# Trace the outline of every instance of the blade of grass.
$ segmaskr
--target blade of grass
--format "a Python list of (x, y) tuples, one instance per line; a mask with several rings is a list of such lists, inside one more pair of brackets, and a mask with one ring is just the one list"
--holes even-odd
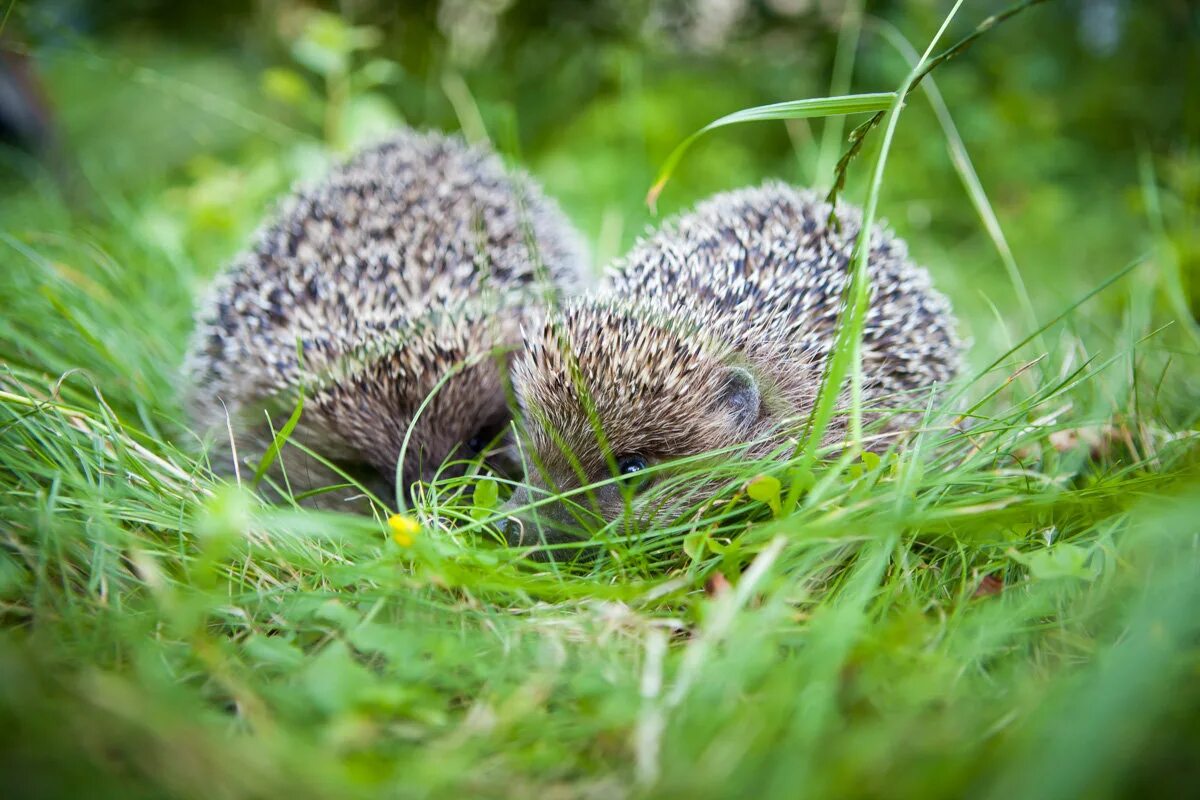
[[(1038, 329), (1037, 316), (1015, 258), (1002, 229), (947, 105), (935, 81), (930, 77), (923, 87), (945, 137), (952, 163), (1004, 266), (1030, 328)], [(895, 26), (883, 19), (872, 17), (868, 22), (907, 59), (911, 67), (918, 63), (919, 53)], [(1037, 347), (1044, 353), (1048, 350), (1040, 334)]]
[[(919, 73), (908, 82), (901, 102), (921, 83), (925, 76), (942, 64), (965, 51), (980, 37), (1002, 22), (1033, 6), (1048, 0), (1023, 0), (997, 14), (984, 19), (971, 33), (931, 59), (927, 61)], [(838, 196), (844, 188), (848, 166), (859, 153), (869, 133), (883, 121), (886, 111), (879, 111), (851, 132), (850, 137), (851, 145), (836, 165), (833, 185), (827, 197), (831, 205), (835, 204)]]
[(973, 383), (990, 372), (1008, 358), (1039, 337), (1046, 331), (1065, 319), (1078, 308), (1129, 274), (1144, 262), (1148, 256), (1144, 254), (1132, 260), (1074, 302), (1053, 318), (1025, 337), (1015, 345), (992, 361), (989, 365), (977, 373), (976, 378), (969, 383)]
[[(830, 96), (849, 95), (863, 19), (862, 10), (862, 0), (848, 0), (842, 15), (830, 84)], [(837, 159), (837, 150), (840, 146), (844, 133), (844, 115), (836, 115), (828, 118), (822, 133), (816, 175), (818, 182), (833, 171)]]
[[(850, 444), (852, 449), (860, 446), (862, 434), (862, 389), (861, 342), (869, 292), (869, 278), (866, 269), (872, 231), (888, 155), (905, 98), (920, 75), (930, 54), (961, 6), (963, 0), (958, 0), (944, 20), (922, 56), (893, 96), (882, 146), (876, 160), (863, 211), (861, 226), (852, 256), (845, 301), (839, 315), (837, 333), (813, 414), (808, 437), (800, 446), (801, 468), (810, 468), (835, 409), (837, 399), (848, 372), (851, 382)], [(800, 494), (799, 483), (792, 482), (784, 508), (794, 509)]]
[(270, 467), (278, 457), (299, 422), (303, 410), (304, 400), (303, 393), (298, 399), (294, 410), (280, 430), (273, 438), (260, 463), (256, 469), (252, 481), (252, 486), (257, 487)]
[(1149, 153), (1144, 148), (1139, 152), (1138, 169), (1143, 199), (1155, 242), (1154, 248), (1159, 254), (1158, 262), (1163, 290), (1168, 303), (1195, 344), (1200, 344), (1200, 326), (1192, 314), (1183, 281), (1179, 260), (1166, 230), (1153, 162)]
[(652, 210), (656, 209), (656, 201), (685, 153), (699, 138), (710, 131), (726, 126), (748, 122), (834, 116), (881, 111), (887, 109), (895, 101), (895, 93), (883, 92), (788, 101), (745, 109), (723, 116), (693, 133), (677, 146), (666, 159), (656, 181), (646, 196), (646, 203)]

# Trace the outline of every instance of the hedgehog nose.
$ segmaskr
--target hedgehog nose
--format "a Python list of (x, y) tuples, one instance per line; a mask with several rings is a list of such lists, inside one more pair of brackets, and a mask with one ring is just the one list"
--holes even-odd
[(560, 543), (579, 540), (583, 535), (581, 523), (572, 517), (565, 507), (556, 502), (532, 507), (531, 491), (524, 487), (519, 487), (500, 511), (506, 517), (499, 527), (507, 542), (513, 546), (525, 546)]
[(504, 537), (510, 546), (532, 548), (528, 556), (538, 561), (569, 559), (578, 555), (578, 548), (562, 546), (583, 540), (583, 532), (574, 526), (568, 527), (535, 511), (526, 513), (514, 514), (508, 517), (500, 527)]
[(511, 545), (516, 546), (521, 544), (525, 537), (525, 522), (519, 517), (514, 515), (506, 518), (498, 525), (499, 530), (506, 541)]
[(560, 525), (540, 514), (535, 510), (510, 514), (500, 526), (502, 534), (511, 547), (527, 547), (558, 543), (578, 538), (578, 534), (573, 530), (565, 530)]
[(529, 503), (529, 491), (523, 486), (515, 489), (511, 497), (500, 509), (505, 518), (498, 526), (506, 541), (513, 546), (529, 543), (527, 539), (527, 534), (532, 533), (532, 526), (526, 524), (531, 511), (527, 507)]

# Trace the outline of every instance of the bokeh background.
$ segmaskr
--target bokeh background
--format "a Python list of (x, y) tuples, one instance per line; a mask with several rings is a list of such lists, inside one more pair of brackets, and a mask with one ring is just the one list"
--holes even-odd
[[(541, 179), (590, 239), (597, 269), (619, 254), (654, 220), (642, 199), (667, 154), (684, 136), (717, 117), (746, 106), (851, 91), (891, 90), (906, 72), (904, 42), (921, 51), (951, 5), (940, 0), (860, 3), (855, 0), (648, 0), (625, 2), (474, 0), (392, 3), (357, 0), (321, 6), (287, 0), (190, 2), (43, 0), (11, 5), (3, 37), (8, 74), (17, 73), (33, 101), (21, 140), (43, 154), (41, 160), (4, 154), (6, 212), (25, 194), (63, 193), (84, 219), (114, 212), (178, 255), (202, 283), (246, 238), (282, 191), (296, 180), (318, 176), (328, 161), (398, 124), (462, 131), (471, 139), (485, 139)], [(934, 75), (1041, 315), (1051, 314), (1141, 253), (1169, 259), (1194, 314), (1200, 253), (1195, 211), (1200, 190), (1198, 6), (1187, 0), (1050, 0), (1005, 23)], [(1016, 331), (995, 318), (1017, 322), (1018, 305), (1001, 259), (952, 166), (943, 132), (923, 95), (915, 95), (901, 123), (880, 209), (956, 302), (971, 340), (1000, 348)], [(858, 119), (755, 123), (709, 134), (686, 158), (661, 199), (666, 214), (712, 192), (772, 178), (826, 187), (846, 133)], [(968, 2), (944, 41), (948, 45), (1005, 2)], [(858, 201), (874, 143), (850, 172), (849, 199)], [(838, 86), (838, 53), (849, 85)]]

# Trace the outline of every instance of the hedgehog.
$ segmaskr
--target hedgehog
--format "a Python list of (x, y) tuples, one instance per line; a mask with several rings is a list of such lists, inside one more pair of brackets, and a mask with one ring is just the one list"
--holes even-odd
[[(612, 267), (595, 295), (571, 300), (525, 337), (523, 352), (513, 365), (513, 384), (521, 412), (523, 450), (529, 473), (527, 487), (514, 493), (504, 534), (514, 543), (565, 542), (620, 518), (642, 529), (678, 507), (648, 491), (670, 468), (637, 475), (650, 466), (713, 451), (736, 452), (747, 459), (789, 458), (816, 404), (827, 358), (833, 346), (852, 253), (863, 220), (860, 212), (841, 203), (836, 212), (815, 193), (770, 181), (762, 186), (718, 194), (663, 225)], [(904, 243), (879, 226), (871, 232), (867, 266), (870, 296), (861, 349), (865, 403), (883, 430), (898, 435), (918, 422), (932, 391), (956, 376), (962, 353), (950, 304), (931, 284), (928, 272), (910, 262)], [(827, 430), (825, 445), (845, 435), (841, 414)], [(838, 406), (846, 408), (849, 393), (842, 393)], [(569, 497), (547, 501), (546, 494), (565, 494)]]
[[(271, 444), (299, 407), (298, 421), (284, 447), (269, 472), (276, 487), (299, 498), (310, 492), (312, 505), (334, 507), (361, 494), (337, 474), (344, 473), (382, 499), (429, 479), (450, 459), (449, 475), (493, 442), (509, 420), (507, 361), (520, 342), (520, 330), (560, 296), (578, 291), (586, 270), (583, 242), (559, 208), (527, 175), (507, 170), (494, 152), (444, 134), (404, 130), (354, 156), (317, 184), (298, 190), (257, 234), (253, 246), (216, 279), (199, 311), (185, 364), (188, 408), (197, 428), (229, 443), (213, 459), (215, 469), (226, 474), (273, 459)], [(320, 491), (341, 483), (341, 491)]]

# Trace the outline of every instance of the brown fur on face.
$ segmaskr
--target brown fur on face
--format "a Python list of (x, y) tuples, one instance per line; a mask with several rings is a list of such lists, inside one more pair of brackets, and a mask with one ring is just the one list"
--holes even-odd
[[(462, 461), (479, 455), (471, 446), (473, 438), (487, 445), (510, 421), (506, 382), (509, 356), (520, 337), (515, 315), (492, 315), (459, 309), (414, 322), (396, 344), (371, 340), (369, 354), (343, 374), (318, 381), (306, 417), (322, 430), (331, 432), (363, 461), (392, 483), (399, 477), (406, 487), (416, 480), (431, 481), (448, 459)], [(461, 465), (450, 465), (440, 475), (460, 474)]]
[[(406, 492), (414, 482), (461, 474), (462, 462), (480, 454), (470, 443), (490, 444), (506, 427), (511, 418), (507, 397), (508, 361), (519, 337), (516, 314), (485, 314), (478, 311), (458, 310), (411, 321), (393, 331), (375, 335), (318, 370), (298, 368), (299, 386), (294, 390), (274, 395), (270, 408), (241, 409), (241, 416), (233, 422), (236, 449), (241, 452), (262, 453), (303, 396), (301, 416), (288, 441), (317, 451), (386, 502), (394, 498), (398, 478)], [(277, 480), (301, 487), (322, 487), (343, 483), (344, 479), (296, 446), (283, 449), (278, 469), (271, 472)], [(349, 489), (315, 495), (312, 504), (341, 509), (358, 491)], [(266, 425), (264, 411), (270, 411), (271, 426)]]
[[(668, 223), (616, 265), (599, 297), (574, 304), (526, 342), (526, 351), (514, 366), (514, 385), (525, 417), (527, 461), (533, 490), (568, 491), (619, 473), (623, 456), (639, 456), (651, 464), (731, 447), (752, 458), (785, 451), (788, 434), (809, 420), (835, 336), (852, 254), (862, 223), (857, 211), (839, 206), (837, 227), (828, 222), (833, 210), (813, 193), (770, 183), (716, 196)], [(950, 304), (931, 287), (928, 274), (908, 259), (904, 244), (881, 228), (870, 231), (867, 270), (870, 288), (861, 346), (865, 400), (881, 415), (928, 401), (929, 392), (958, 373), (959, 351)], [(627, 502), (627, 495), (611, 485), (577, 496), (582, 509), (550, 505), (543, 514), (551, 524), (550, 538), (569, 538), (593, 523), (614, 521), (631, 505), (637, 524), (647, 524), (649, 501)], [(889, 431), (899, 432), (919, 419), (919, 413), (889, 415)], [(824, 444), (835, 444), (842, 435), (837, 418), (827, 431)], [(668, 498), (658, 517), (667, 517), (680, 504)], [(519, 493), (513, 501), (537, 500)]]
[[(521, 506), (549, 493), (567, 492), (617, 476), (626, 457), (638, 457), (650, 466), (712, 451), (741, 447), (741, 456), (760, 457), (778, 446), (797, 421), (811, 414), (820, 380), (820, 365), (809, 357), (765, 345), (752, 354), (741, 354), (710, 338), (699, 321), (683, 312), (661, 314), (644, 307), (584, 302), (571, 305), (550, 320), (513, 366), (513, 378), (521, 403), (531, 491), (519, 491), (510, 505)], [(620, 518), (629, 509), (640, 527), (671, 514), (673, 503), (631, 501), (619, 481), (572, 496), (574, 500), (540, 509), (541, 537), (553, 542), (565, 540), (582, 527), (594, 527)], [(642, 359), (612, 360), (611, 353), (642, 354)], [(638, 495), (645, 495), (646, 481), (641, 480)], [(598, 342), (599, 331), (604, 331), (603, 347)]]

